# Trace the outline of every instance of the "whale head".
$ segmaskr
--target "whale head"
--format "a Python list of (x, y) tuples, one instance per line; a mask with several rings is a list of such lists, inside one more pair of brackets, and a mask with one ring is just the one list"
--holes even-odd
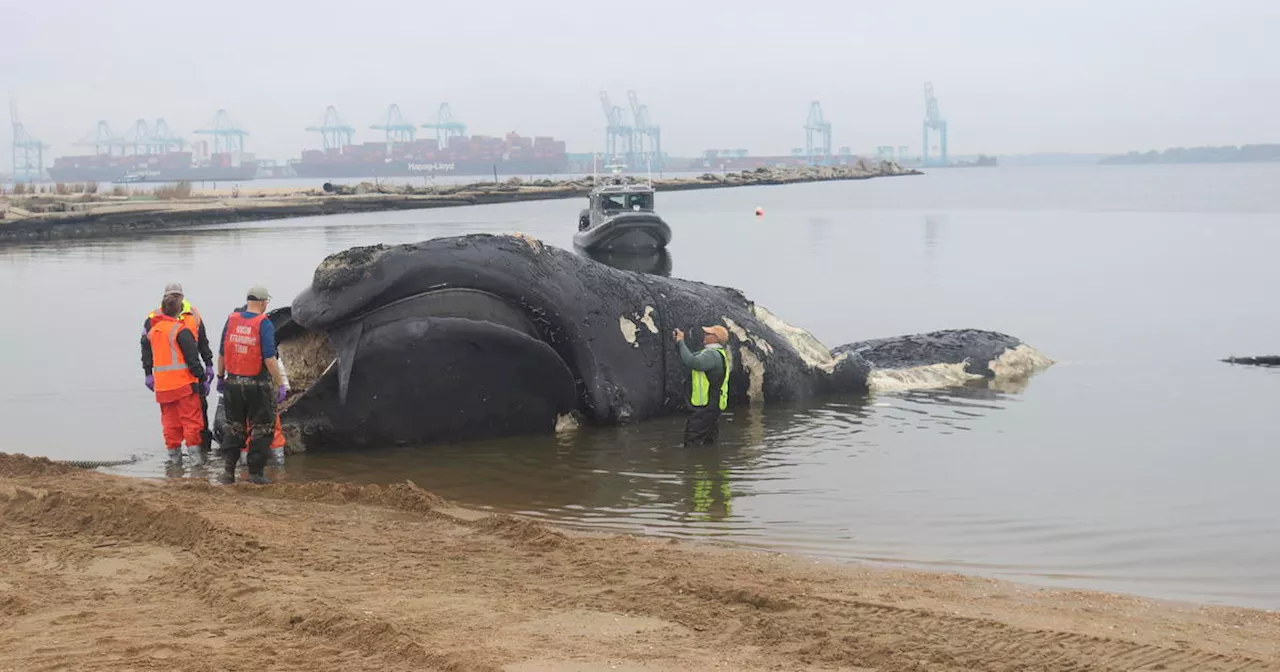
[(565, 424), (565, 417), (574, 413), (581, 395), (572, 325), (561, 324), (563, 297), (535, 276), (540, 267), (530, 258), (546, 253), (536, 240), (506, 235), (500, 240), (478, 240), (470, 236), (405, 245), (357, 247), (328, 256), (316, 269), (312, 284), (289, 307), (273, 311), (280, 353), (294, 391), (281, 418), (302, 430), (304, 443), (322, 437), (329, 443), (400, 443), (407, 437), (421, 440), (538, 430)]

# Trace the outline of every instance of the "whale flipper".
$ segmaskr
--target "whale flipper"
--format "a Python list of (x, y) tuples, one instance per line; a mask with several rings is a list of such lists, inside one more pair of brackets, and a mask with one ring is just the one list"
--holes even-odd
[(358, 320), (334, 330), (330, 334), (330, 339), (337, 354), (339, 385), (339, 404), (345, 405), (347, 392), (361, 337), (363, 333), (363, 323)]

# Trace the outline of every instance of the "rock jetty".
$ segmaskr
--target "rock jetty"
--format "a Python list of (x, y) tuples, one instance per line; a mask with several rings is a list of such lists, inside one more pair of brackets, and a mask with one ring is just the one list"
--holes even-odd
[[(461, 206), (585, 197), (597, 181), (591, 176), (566, 180), (523, 180), (515, 177), (502, 182), (480, 182), (456, 185), (419, 185), (362, 183), (350, 185), (326, 183), (320, 189), (274, 190), (237, 189), (231, 196), (193, 194), (190, 189), (157, 189), (154, 194), (127, 196), (90, 193), (65, 195), (60, 194), (0, 195), (0, 243), (58, 239), (101, 237), (234, 222), (349, 213)], [(708, 173), (692, 178), (653, 179), (656, 192), (864, 179), (923, 174), (892, 162), (861, 159), (850, 165), (779, 169), (763, 167), (737, 173)]]

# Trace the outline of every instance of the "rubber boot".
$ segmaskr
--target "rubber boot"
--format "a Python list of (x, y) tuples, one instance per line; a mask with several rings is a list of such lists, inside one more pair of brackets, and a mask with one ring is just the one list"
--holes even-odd
[(236, 469), (239, 455), (232, 452), (224, 458), (224, 471), (218, 477), (218, 483), (225, 485), (230, 485), (235, 482), (236, 474)]
[(168, 448), (165, 469), (166, 476), (170, 478), (179, 478), (183, 475), (182, 454), (182, 448), (180, 446), (176, 448)]
[(268, 459), (267, 455), (249, 453), (246, 458), (249, 473), (248, 482), (261, 485), (271, 484), (271, 480), (265, 477), (264, 471)]

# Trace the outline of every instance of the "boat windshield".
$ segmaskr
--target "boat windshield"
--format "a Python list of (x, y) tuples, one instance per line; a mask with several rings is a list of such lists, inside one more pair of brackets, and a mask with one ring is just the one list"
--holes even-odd
[(637, 194), (627, 194), (627, 209), (650, 211), (653, 209), (653, 195), (646, 193), (641, 193)]
[(605, 211), (640, 210), (645, 211), (653, 211), (653, 195), (649, 193), (614, 193), (612, 194), (601, 194), (600, 199), (600, 207)]

